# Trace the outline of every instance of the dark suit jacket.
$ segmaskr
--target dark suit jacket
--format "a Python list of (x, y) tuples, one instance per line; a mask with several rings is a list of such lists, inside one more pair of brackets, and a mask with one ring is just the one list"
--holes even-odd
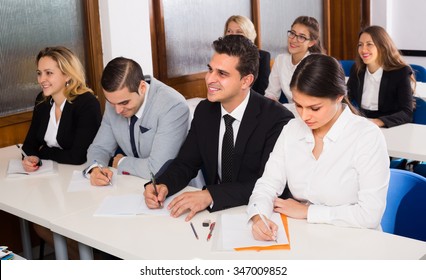
[(265, 91), (268, 85), (270, 72), (271, 72), (270, 63), (270, 53), (266, 51), (260, 50), (259, 51), (259, 71), (258, 76), (254, 83), (252, 87), (253, 90), (263, 95), (265, 94)]
[(383, 121), (386, 127), (391, 127), (410, 122), (412, 122), (413, 112), (413, 97), (410, 76), (412, 73), (411, 69), (407, 66), (397, 70), (389, 71), (383, 71), (382, 79), (380, 83), (378, 111), (373, 111), (365, 110), (360, 107), (362, 98), (365, 74), (365, 69), (356, 74), (355, 65), (351, 68), (351, 73), (347, 84), (348, 88), (348, 95), (351, 102), (360, 110), (362, 114), (368, 118), (378, 118)]
[(215, 211), (237, 206), (247, 204), (257, 179), (262, 175), (267, 160), (284, 125), (292, 118), (293, 114), (280, 104), (251, 91), (249, 101), (241, 122), (236, 140), (233, 162), (232, 182), (228, 183), (218, 184), (218, 154), (219, 132), (221, 117), (221, 103), (213, 103), (206, 100), (200, 102), (196, 109), (189, 133), (177, 156), (163, 174), (157, 179), (158, 183), (162, 183), (168, 186), (170, 196), (186, 187), (190, 180), (196, 176), (199, 169), (203, 168), (206, 184), (205, 188), (210, 192), (214, 202), (213, 207), (210, 211)]
[(64, 106), (59, 125), (56, 139), (62, 149), (48, 147), (44, 139), (50, 117), (50, 111), (52, 106), (50, 98), (40, 103), (43, 97), (41, 92), (37, 97), (32, 119), (31, 125), (24, 142), (23, 149), (27, 155), (35, 155), (42, 159), (50, 159), (60, 163), (80, 165), (86, 162), (87, 149), (95, 137), (101, 122), (102, 116), (99, 102), (93, 94), (87, 92), (74, 99), (72, 103), (66, 102)]

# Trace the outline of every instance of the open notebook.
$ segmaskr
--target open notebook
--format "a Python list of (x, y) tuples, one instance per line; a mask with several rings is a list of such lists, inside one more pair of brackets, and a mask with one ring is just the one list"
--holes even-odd
[(57, 173), (57, 163), (51, 160), (43, 160), (43, 164), (39, 168), (39, 169), (33, 172), (26, 172), (23, 167), (22, 164), (22, 160), (16, 159), (11, 159), (8, 166), (7, 173), (7, 177), (21, 177), (29, 175), (30, 176), (44, 175), (55, 174)]
[(275, 250), (279, 249), (284, 250), (289, 250), (290, 248), (288, 226), (286, 216), (274, 212), (270, 219), (278, 225), (277, 238), (277, 244), (273, 241), (261, 241), (255, 240), (252, 234), (252, 223), (248, 221), (246, 212), (241, 214), (222, 214), (220, 219), (221, 235), (221, 244), (216, 244), (224, 250), (234, 250), (238, 251), (247, 250), (254, 250), (258, 251), (263, 250)]

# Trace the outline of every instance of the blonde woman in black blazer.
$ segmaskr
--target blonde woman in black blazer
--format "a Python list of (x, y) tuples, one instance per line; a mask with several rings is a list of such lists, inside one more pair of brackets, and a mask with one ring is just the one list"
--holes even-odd
[(68, 48), (60, 47), (48, 47), (40, 51), (37, 57), (37, 74), (38, 82), (43, 91), (37, 96), (30, 128), (24, 141), (23, 150), (28, 156), (23, 158), (23, 167), (29, 172), (37, 170), (40, 159), (49, 159), (60, 163), (80, 165), (86, 162), (87, 149), (94, 139), (100, 125), (102, 116), (99, 102), (91, 89), (86, 86), (83, 67), (78, 59)]
[(387, 32), (381, 26), (369, 26), (359, 34), (358, 53), (347, 84), (348, 88), (348, 95), (352, 103), (359, 108), (362, 114), (380, 127), (391, 127), (407, 123), (412, 121), (413, 111), (413, 90), (412, 85), (415, 85), (415, 81), (411, 67), (404, 61), (398, 50)]

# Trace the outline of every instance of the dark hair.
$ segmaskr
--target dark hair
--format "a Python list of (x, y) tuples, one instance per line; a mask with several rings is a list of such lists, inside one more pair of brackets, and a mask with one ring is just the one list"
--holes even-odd
[[(359, 33), (358, 40), (362, 34), (366, 33), (370, 35), (378, 51), (378, 64), (386, 71), (390, 71), (400, 69), (404, 67), (412, 67), (405, 62), (401, 54), (393, 41), (389, 35), (383, 27), (373, 25), (365, 28)], [(355, 59), (356, 63), (356, 69), (358, 73), (361, 69), (365, 69), (366, 65), (358, 54)], [(413, 75), (411, 79), (415, 84), (415, 79)]]
[(259, 65), (259, 52), (257, 47), (251, 40), (246, 37), (242, 35), (234, 35), (230, 36), (226, 36), (218, 39), (213, 42), (213, 47), (216, 53), (221, 54), (225, 54), (230, 56), (239, 57), (239, 62), (236, 68), (239, 72), (242, 78), (243, 77), (253, 73), (254, 81), (255, 81), (258, 75)]
[(136, 62), (134, 60), (122, 57), (117, 57), (109, 62), (106, 66), (102, 74), (101, 80), (101, 84), (103, 89), (108, 92), (113, 92), (121, 89), (127, 87), (130, 92), (134, 92), (138, 93), (138, 89), (141, 81), (144, 80), (143, 72), (141, 66)]
[(313, 46), (308, 48), (308, 50), (312, 53), (322, 53), (324, 52), (320, 41), (320, 27), (318, 22), (314, 17), (304, 16), (298, 16), (300, 17), (296, 18), (291, 26), (292, 27), (296, 24), (300, 24), (305, 26), (308, 28), (309, 32), (310, 39), (315, 41), (316, 42)]
[(349, 106), (352, 112), (359, 113), (350, 103), (347, 98), (347, 89), (345, 81), (345, 74), (339, 62), (333, 57), (321, 54), (311, 54), (302, 60), (297, 67), (292, 77), (290, 84), (291, 91), (292, 90), (296, 89), (304, 94), (310, 96), (335, 100), (341, 96), (344, 97), (343, 102)]

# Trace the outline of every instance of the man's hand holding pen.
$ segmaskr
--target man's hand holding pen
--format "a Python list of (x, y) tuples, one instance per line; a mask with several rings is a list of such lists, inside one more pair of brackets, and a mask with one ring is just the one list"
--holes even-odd
[(157, 209), (163, 207), (163, 204), (166, 198), (168, 193), (168, 189), (166, 185), (162, 184), (157, 184), (156, 187), (156, 191), (153, 184), (152, 183), (147, 185), (146, 185), (144, 193), (145, 201), (145, 202), (148, 207), (149, 208), (153, 209)]
[(108, 168), (94, 167), (91, 172), (90, 175), (90, 181), (92, 185), (97, 186), (102, 186), (111, 185), (112, 175), (113, 177), (113, 172)]

